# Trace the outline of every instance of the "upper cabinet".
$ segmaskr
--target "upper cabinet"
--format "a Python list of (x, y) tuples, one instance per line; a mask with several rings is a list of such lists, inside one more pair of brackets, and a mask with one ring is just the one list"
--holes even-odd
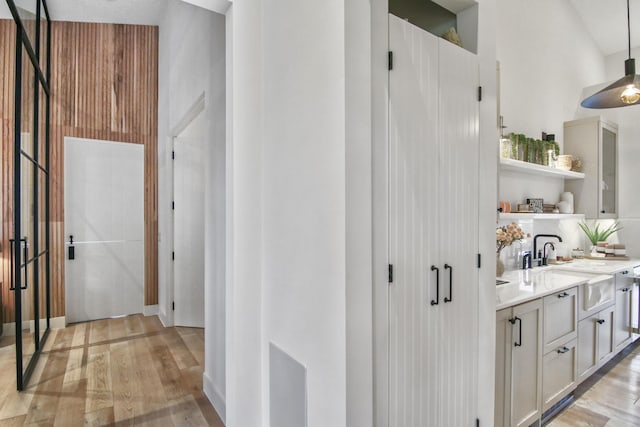
[(574, 193), (575, 212), (584, 214), (588, 218), (599, 219), (618, 218), (618, 194), (617, 125), (597, 117), (564, 122), (564, 152), (580, 158), (583, 164), (584, 180), (576, 181), (565, 181), (565, 190)]

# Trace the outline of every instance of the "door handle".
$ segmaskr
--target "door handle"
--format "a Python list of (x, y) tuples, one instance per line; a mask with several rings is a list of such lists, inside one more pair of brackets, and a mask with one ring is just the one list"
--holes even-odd
[(596, 319), (596, 322), (601, 325), (605, 323), (605, 320), (603, 319)]
[(431, 300), (431, 306), (438, 305), (439, 297), (439, 268), (433, 265), (431, 267), (431, 271), (435, 271), (436, 273), (436, 298), (435, 300)]
[(445, 264), (444, 266), (445, 270), (449, 269), (449, 298), (445, 297), (444, 300), (445, 303), (453, 301), (452, 300), (452, 266)]
[(510, 319), (509, 320), (509, 321), (512, 325), (516, 323), (517, 320), (519, 323), (519, 336), (518, 341), (514, 343), (514, 346), (517, 347), (522, 346), (522, 319), (516, 316), (514, 318)]
[(68, 249), (68, 259), (70, 260), (74, 260), (75, 258), (75, 248), (73, 245), (73, 235), (70, 235), (70, 241)]
[(28, 249), (27, 238), (25, 237), (26, 238), (20, 239), (21, 243), (24, 243), (23, 253), (24, 253), (25, 274), (24, 281), (24, 286), (21, 286), (22, 291), (23, 290), (27, 289), (28, 285), (28, 274), (27, 269), (28, 253)]
[[(10, 239), (10, 280), (11, 282), (9, 288), (10, 291), (16, 291), (15, 282), (15, 265), (14, 261), (15, 239)], [(24, 286), (21, 286), (20, 289), (24, 290), (28, 288), (27, 278), (28, 280), (27, 267), (28, 253), (27, 238), (22, 238), (18, 240), (22, 246), (23, 244), (23, 263), (25, 267), (25, 273)], [(21, 270), (21, 266), (19, 266), (18, 269), (19, 275)]]

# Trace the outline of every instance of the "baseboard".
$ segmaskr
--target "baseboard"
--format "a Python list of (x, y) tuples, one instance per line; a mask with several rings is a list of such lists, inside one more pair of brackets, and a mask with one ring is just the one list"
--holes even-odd
[(159, 319), (164, 327), (169, 327), (173, 325), (170, 325), (169, 320), (166, 315), (162, 312), (160, 311), (158, 314)]
[(66, 318), (65, 316), (61, 316), (59, 317), (51, 318), (50, 321), (50, 328), (53, 329), (64, 329), (66, 326)]
[[(64, 329), (66, 326), (66, 316), (59, 316), (61, 317), (50, 318), (50, 329)], [(15, 322), (8, 323), (4, 323), (2, 327), (2, 336), (15, 336)], [(40, 320), (40, 328), (46, 328), (46, 320)], [(33, 331), (34, 329), (34, 321), (29, 321), (29, 329)]]
[(203, 376), (203, 390), (205, 395), (208, 399), (216, 411), (223, 423), (226, 425), (226, 404), (225, 399), (221, 392), (215, 386), (209, 376), (205, 373)]
[(143, 306), (143, 315), (145, 316), (149, 316), (158, 315), (159, 311), (159, 307), (156, 303), (156, 305), (147, 305)]

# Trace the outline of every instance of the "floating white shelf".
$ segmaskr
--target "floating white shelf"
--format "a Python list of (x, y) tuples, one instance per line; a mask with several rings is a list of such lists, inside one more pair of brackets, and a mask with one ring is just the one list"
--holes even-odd
[(525, 213), (500, 213), (499, 216), (500, 219), (509, 219), (513, 220), (526, 219), (554, 220), (565, 219), (583, 219), (585, 218), (584, 214), (565, 214)]
[(499, 165), (501, 170), (506, 171), (512, 171), (529, 174), (540, 176), (547, 176), (566, 179), (584, 179), (585, 175), (584, 173), (571, 171), (567, 171), (546, 166), (512, 159), (508, 159), (500, 158), (500, 162)]

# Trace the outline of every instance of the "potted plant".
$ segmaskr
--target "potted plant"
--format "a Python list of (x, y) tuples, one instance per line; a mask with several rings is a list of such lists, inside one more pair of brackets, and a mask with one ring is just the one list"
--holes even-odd
[(593, 228), (589, 227), (584, 221), (578, 224), (585, 234), (586, 234), (592, 245), (591, 251), (592, 253), (598, 242), (603, 242), (607, 240), (612, 234), (622, 229), (623, 227), (619, 225), (618, 221), (616, 221), (609, 226), (605, 228), (600, 228), (601, 223), (596, 223)]

